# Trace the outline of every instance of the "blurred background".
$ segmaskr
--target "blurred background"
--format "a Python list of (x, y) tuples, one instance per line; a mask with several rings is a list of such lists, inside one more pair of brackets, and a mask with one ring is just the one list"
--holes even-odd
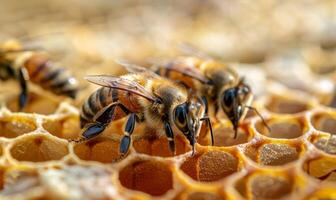
[[(0, 186), (5, 188), (0, 194), (17, 194), (29, 187), (42, 186), (42, 191), (71, 199), (75, 195), (79, 199), (101, 196), (105, 191), (135, 196), (129, 189), (144, 191), (154, 195), (174, 188), (179, 196), (186, 196), (197, 190), (193, 199), (200, 198), (208, 192), (219, 192), (223, 195), (228, 195), (235, 190), (239, 193), (224, 199), (236, 199), (237, 195), (257, 199), (281, 198), (290, 194), (289, 199), (298, 199), (298, 192), (309, 198), (321, 187), (321, 194), (332, 195), (335, 185), (330, 190), (319, 180), (335, 181), (336, 123), (335, 111), (326, 106), (336, 107), (336, 0), (330, 0), (192, 0), (125, 0), (121, 1), (105, 0), (0, 0), (0, 48), (8, 41), (17, 40), (25, 47), (38, 47), (44, 49), (56, 63), (69, 69), (80, 82), (80, 94), (76, 100), (55, 95), (36, 84), (29, 83), (29, 103), (22, 113), (16, 113), (19, 90), (17, 81), (0, 82)], [(187, 42), (211, 57), (228, 64), (238, 72), (252, 88), (255, 99), (253, 105), (264, 117), (272, 129), (269, 133), (253, 112), (248, 113), (237, 139), (233, 139), (232, 125), (223, 121), (214, 124), (216, 147), (207, 148), (209, 141), (206, 135), (199, 137), (201, 153), (185, 161), (178, 156), (179, 167), (169, 159), (163, 164), (136, 164), (142, 153), (152, 155), (171, 155), (166, 140), (139, 140), (133, 144), (136, 153), (121, 161), (119, 166), (109, 164), (119, 158), (119, 142), (108, 137), (99, 137), (92, 142), (73, 144), (62, 139), (77, 139), (80, 133), (78, 109), (98, 86), (83, 80), (84, 75), (103, 74), (117, 75), (125, 72), (114, 60), (125, 59), (147, 67), (149, 59), (173, 58), (186, 54), (178, 47)], [(107, 172), (100, 172), (97, 164), (93, 169), (67, 168), (61, 171), (57, 164), (57, 172), (47, 170), (55, 158), (55, 163), (84, 164), (88, 161), (97, 161), (108, 164), (108, 171), (113, 171), (113, 185)], [(38, 161), (42, 169), (26, 180), (8, 170), (13, 178), (3, 179), (8, 176), (2, 165), (31, 165)], [(122, 134), (121, 128), (124, 124), (123, 120), (113, 123), (105, 133), (113, 135)], [(213, 183), (204, 186), (186, 179), (189, 172), (192, 179), (203, 181), (215, 181), (224, 178), (218, 187)], [(320, 181), (316, 182), (302, 174), (299, 168)], [(125, 170), (125, 178), (119, 178), (115, 173)], [(29, 115), (24, 113), (37, 113), (49, 115)], [(91, 174), (100, 174), (97, 179)], [(176, 142), (182, 145), (187, 149), (183, 142)], [(179, 173), (178, 168), (187, 173)], [(141, 176), (133, 176), (136, 171)], [(171, 197), (177, 194), (168, 192)], [(188, 193), (181, 193), (186, 188)], [(7, 112), (6, 108), (14, 112)]]
[[(311, 92), (311, 80), (316, 81), (317, 91), (330, 94), (334, 87), (332, 83), (324, 80), (325, 75), (334, 80), (334, 71), (336, 67), (336, 2), (332, 0), (311, 0), (299, 1), (285, 0), (281, 1), (273, 0), (246, 1), (242, 0), (232, 1), (222, 0), (166, 1), (162, 0), (152, 1), (121, 1), (99, 0), (93, 1), (71, 0), (66, 1), (52, 0), (47, 1), (39, 0), (16, 1), (0, 0), (0, 41), (4, 42), (10, 39), (17, 39), (25, 46), (38, 46), (47, 50), (56, 61), (76, 72), (80, 80), (84, 75), (101, 73), (112, 74), (119, 73), (120, 69), (113, 61), (120, 58), (128, 59), (134, 62), (143, 63), (149, 58), (158, 57), (170, 57), (182, 54), (177, 47), (182, 43), (186, 42), (191, 44), (210, 55), (225, 62), (239, 63), (237, 68), (241, 67), (251, 69), (256, 66), (266, 68), (267, 74), (261, 74), (255, 70), (256, 76), (248, 76), (248, 80), (259, 79), (265, 80), (270, 77), (292, 88)], [(263, 85), (262, 81), (257, 81), (256, 85)]]
[(113, 56), (126, 55), (132, 57), (140, 57), (146, 54), (166, 53), (179, 42), (190, 42), (210, 53), (225, 59), (249, 62), (259, 62), (269, 53), (284, 48), (291, 48), (306, 45), (320, 45), (327, 48), (336, 44), (336, 2), (331, 0), (283, 1), (269, 0), (251, 1), (229, 1), (223, 0), (197, 1), (166, 1), (162, 0), (156, 1), (111, 1), (107, 0), (87, 1), (74, 0), (64, 1), (51, 0), (47, 1), (37, 0), (17, 1), (1, 0), (0, 14), (1, 34), (1, 39), (16, 38), (21, 39), (25, 42), (34, 42), (52, 43), (54, 48), (74, 48), (90, 55), (96, 54), (104, 58)]

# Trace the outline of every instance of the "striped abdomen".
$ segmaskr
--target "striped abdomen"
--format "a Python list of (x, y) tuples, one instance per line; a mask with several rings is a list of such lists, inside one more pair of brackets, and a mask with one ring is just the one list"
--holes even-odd
[(179, 84), (182, 84), (188, 88), (193, 88), (191, 89), (197, 90), (198, 85), (198, 81), (193, 78), (175, 70), (174, 69), (174, 68), (178, 68), (184, 70), (188, 70), (187, 67), (187, 65), (182, 64), (184, 63), (180, 63), (170, 62), (172, 63), (168, 63), (165, 67), (159, 67), (155, 72), (160, 75), (160, 76), (165, 77)]
[(124, 117), (130, 112), (141, 112), (141, 106), (138, 100), (138, 97), (133, 94), (126, 91), (123, 91), (116, 89), (106, 87), (102, 87), (98, 89), (98, 90), (91, 94), (89, 98), (85, 102), (82, 107), (80, 115), (80, 123), (82, 128), (88, 123), (92, 122), (97, 113), (107, 106), (114, 102), (114, 103), (118, 103), (122, 104), (123, 108), (116, 106), (113, 112), (113, 116), (111, 116), (111, 121), (119, 119)]
[(43, 88), (52, 92), (59, 95), (63, 95), (68, 96), (72, 98), (75, 98), (78, 91), (78, 84), (76, 79), (72, 76), (63, 68), (57, 67), (50, 61), (46, 57), (37, 54), (33, 54), (24, 62), (24, 66), (27, 70), (29, 78), (32, 82), (37, 84)]

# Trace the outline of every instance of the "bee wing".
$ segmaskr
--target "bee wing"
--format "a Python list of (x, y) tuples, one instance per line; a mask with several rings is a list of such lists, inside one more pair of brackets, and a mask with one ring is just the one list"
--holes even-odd
[(190, 77), (203, 83), (208, 83), (210, 82), (209, 79), (204, 76), (199, 70), (192, 66), (187, 65), (184, 63), (177, 61), (160, 61), (156, 59), (151, 59), (152, 64), (154, 64), (153, 68), (156, 70), (160, 68), (165, 68), (165, 69), (177, 72), (189, 77)]
[(151, 70), (147, 68), (137, 65), (126, 60), (115, 60), (116, 63), (124, 67), (128, 72), (135, 73), (142, 73), (148, 75), (152, 77), (160, 77)]
[(86, 76), (85, 79), (92, 83), (102, 86), (112, 88), (129, 92), (147, 99), (148, 100), (153, 101), (157, 101), (158, 98), (148, 91), (141, 85), (134, 81), (126, 79), (122, 77), (117, 77), (105, 75), (92, 75), (90, 76)]

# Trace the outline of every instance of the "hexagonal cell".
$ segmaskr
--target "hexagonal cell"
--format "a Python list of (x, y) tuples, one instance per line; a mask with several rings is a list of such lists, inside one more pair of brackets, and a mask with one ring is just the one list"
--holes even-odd
[(305, 160), (304, 164), (303, 165), (303, 170), (310, 176), (323, 181), (329, 181), (336, 182), (336, 160), (334, 157), (320, 156), (318, 157)]
[(110, 163), (115, 161), (121, 158), (121, 156), (119, 153), (119, 141), (117, 141), (104, 137), (100, 137), (81, 143), (75, 144), (74, 148), (74, 152), (80, 159), (90, 161), (96, 161), (104, 163)]
[(36, 134), (21, 138), (13, 143), (10, 149), (10, 153), (13, 158), (19, 161), (42, 162), (62, 159), (64, 156), (68, 154), (67, 142), (57, 140), (48, 136), (42, 135), (34, 135)]
[(68, 118), (56, 119), (45, 119), (42, 125), (45, 130), (46, 130), (53, 135), (60, 138), (69, 139), (75, 139), (79, 137), (80, 135), (81, 130), (79, 125), (79, 121), (78, 117), (66, 117)]
[(252, 134), (245, 129), (241, 128), (238, 129), (238, 131), (237, 138), (234, 138), (234, 131), (232, 127), (229, 127), (223, 124), (219, 124), (213, 127), (214, 134), (214, 146), (232, 146), (246, 143), (253, 138)]
[(185, 161), (180, 167), (183, 172), (195, 180), (203, 182), (210, 182), (217, 181), (226, 177), (240, 170), (239, 164), (241, 163), (240, 158), (233, 153), (224, 151), (212, 150), (213, 151), (208, 151), (204, 153), (198, 154), (192, 157), (188, 157)]
[(264, 165), (272, 165), (274, 166), (279, 165), (283, 165), (290, 162), (297, 160), (299, 157), (300, 149), (286, 145), (280, 144), (266, 144), (261, 147), (259, 151), (260, 155), (259, 156), (259, 163), (260, 163)]
[(308, 125), (305, 124), (304, 119), (299, 118), (285, 117), (279, 117), (275, 118), (272, 118), (267, 120), (267, 125), (269, 126), (270, 130), (270, 132), (261, 121), (258, 121), (255, 125), (256, 130), (260, 133), (268, 137), (275, 138), (291, 139), (299, 137), (303, 135), (308, 129)]
[(336, 135), (332, 135), (326, 134), (328, 135), (319, 134), (317, 135), (312, 135), (309, 139), (309, 141), (315, 145), (315, 147), (325, 152), (325, 153), (332, 154), (336, 155)]
[(28, 133), (34, 131), (37, 127), (35, 123), (34, 119), (26, 117), (21, 116), (19, 117), (15, 117), (1, 118), (0, 121), (0, 137), (13, 138), (14, 138), (23, 134)]
[[(47, 114), (51, 114), (55, 112), (58, 107), (60, 102), (58, 102), (52, 98), (48, 98), (32, 92), (30, 92), (29, 95), (29, 99), (27, 104), (21, 112), (32, 113)], [(6, 105), (10, 110), (14, 112), (18, 112), (19, 111), (18, 106), (18, 96), (16, 96), (7, 100)]]
[(336, 114), (322, 113), (317, 113), (312, 116), (311, 120), (313, 127), (317, 130), (332, 134), (336, 134)]
[(165, 194), (165, 193), (173, 188), (173, 176), (172, 171), (168, 165), (164, 163), (159, 161), (142, 160), (138, 160), (132, 162), (122, 169), (119, 173), (119, 179), (121, 184), (128, 189), (140, 191), (147, 193), (154, 196), (160, 196)]
[(284, 178), (278, 177), (273, 177), (266, 175), (259, 175), (261, 176), (254, 177), (250, 182), (250, 192), (252, 193), (253, 199), (276, 199), (284, 196), (291, 193), (292, 189), (292, 185), (291, 181)]
[(272, 95), (267, 101), (265, 104), (265, 107), (270, 111), (274, 113), (285, 114), (294, 114), (303, 112), (313, 107), (307, 103), (303, 101), (299, 101), (298, 99), (294, 99), (288, 98), (278, 95)]
[(312, 72), (317, 74), (318, 75), (330, 75), (336, 70), (335, 55), (335, 41), (330, 42), (330, 41), (327, 43), (321, 44), (320, 47), (312, 47), (308, 48), (303, 51), (303, 56), (305, 57), (306, 61)]
[(283, 198), (290, 195), (294, 188), (294, 184), (292, 180), (284, 174), (280, 173), (269, 173), (263, 172), (256, 172), (251, 174), (250, 174), (237, 181), (235, 187), (240, 194), (245, 198), (262, 200), (277, 199)]
[(332, 154), (336, 154), (336, 137), (333, 137), (331, 136), (327, 138), (320, 137), (322, 138), (315, 139), (315, 141), (313, 141), (313, 143), (316, 147), (317, 148), (327, 153)]
[(251, 145), (247, 147), (246, 147), (244, 151), (246, 155), (257, 163), (262, 165), (275, 166), (280, 166), (298, 160), (301, 153), (303, 149), (302, 149), (301, 145), (297, 144), (298, 145), (293, 145), (277, 143), (262, 143), (255, 145)]
[(175, 149), (176, 151), (174, 156), (174, 153), (170, 151), (167, 138), (166, 137), (154, 138), (144, 138), (138, 139), (133, 141), (133, 146), (135, 150), (139, 153), (141, 153), (156, 156), (166, 157), (170, 157), (183, 154), (191, 150), (191, 148), (189, 144), (184, 137), (180, 135), (176, 135), (174, 141), (175, 139)]
[(40, 170), (39, 174), (40, 180), (42, 184), (46, 189), (46, 193), (54, 199), (114, 199), (115, 195), (115, 187), (112, 182), (112, 175), (110, 171), (100, 166), (65, 165), (60, 168), (49, 168)]

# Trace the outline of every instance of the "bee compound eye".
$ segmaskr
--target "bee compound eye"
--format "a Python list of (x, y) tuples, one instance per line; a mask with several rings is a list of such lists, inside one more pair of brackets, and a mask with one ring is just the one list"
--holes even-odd
[(232, 105), (234, 101), (235, 97), (235, 93), (234, 89), (229, 89), (225, 91), (222, 98), (222, 103), (224, 107), (230, 108)]
[(176, 107), (174, 114), (174, 121), (178, 128), (183, 131), (186, 129), (187, 125), (186, 112), (183, 106), (180, 106)]
[(178, 123), (182, 125), (185, 124), (186, 121), (185, 116), (185, 111), (181, 108), (177, 108), (176, 113), (176, 118)]

